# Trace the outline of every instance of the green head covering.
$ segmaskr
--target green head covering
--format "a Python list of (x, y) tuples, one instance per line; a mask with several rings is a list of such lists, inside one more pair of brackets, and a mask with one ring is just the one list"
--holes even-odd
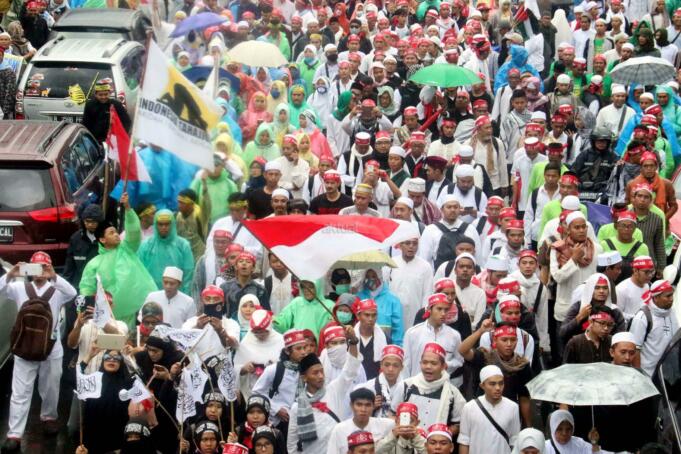
[(349, 114), (350, 110), (349, 106), (352, 98), (352, 91), (343, 91), (339, 96), (337, 103), (337, 107), (334, 111), (332, 115), (339, 121), (341, 121)]

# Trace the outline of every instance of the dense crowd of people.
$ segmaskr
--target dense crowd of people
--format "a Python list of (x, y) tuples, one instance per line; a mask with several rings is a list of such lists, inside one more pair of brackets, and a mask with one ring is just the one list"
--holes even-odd
[[(616, 0), (564, 5), (560, 2), (414, 1), (235, 0), (231, 2), (185, 0), (152, 5), (154, 32), (178, 71), (217, 63), (240, 81), (238, 91), (223, 79), (214, 94), (224, 116), (213, 132), (214, 169), (199, 169), (153, 143), (138, 143), (138, 152), (152, 182), (119, 182), (111, 195), (123, 207), (117, 220), (94, 199), (77, 208), (82, 228), (72, 236), (62, 274), (56, 274), (50, 255), (37, 251), (29, 261), (43, 270), (26, 280), (19, 262), (0, 278), (0, 290), (21, 309), (18, 322), (40, 310), (52, 327), (43, 347), (29, 343), (15, 351), (6, 450), (20, 450), (37, 377), (44, 431), (56, 434), (60, 378), (101, 373), (101, 396), (71, 403), (68, 432), (82, 438), (75, 453), (226, 453), (230, 454), (515, 453), (664, 452), (656, 442), (657, 400), (650, 398), (629, 406), (586, 408), (535, 404), (525, 386), (540, 372), (563, 364), (604, 362), (638, 369), (648, 379), (680, 326), (672, 309), (676, 278), (664, 273), (673, 241), (669, 222), (679, 208), (671, 178), (681, 160), (681, 100), (678, 80), (662, 80), (655, 86), (613, 84), (610, 73), (618, 64), (639, 56), (659, 57), (680, 66), (681, 8), (672, 1)], [(290, 215), (347, 215), (397, 219), (413, 224), (415, 236), (384, 251), (395, 265), (353, 269), (333, 267), (322, 280), (296, 276), (244, 226), (243, 221)], [(103, 7), (92, 3), (0, 1), (7, 32), (0, 34), (0, 51), (28, 59), (45, 43), (50, 27), (68, 7)], [(99, 80), (85, 106), (83, 123), (100, 143), (106, 140), (112, 104), (126, 129), (133, 123), (109, 80)], [(274, 43), (290, 63), (279, 68), (249, 67), (225, 57), (225, 50), (250, 39)], [(471, 86), (427, 87), (409, 80), (421, 69), (438, 64), (462, 66), (478, 76)], [(167, 31), (202, 11), (223, 15), (226, 23), (171, 39)], [(15, 68), (0, 65), (0, 107), (6, 118), (13, 118)], [(234, 396), (218, 384), (231, 367), (235, 375)], [(139, 383), (152, 394), (139, 402), (125, 398)], [(101, 343), (125, 337), (117, 348), (101, 348)], [(193, 385), (194, 400), (185, 406), (188, 382)], [(602, 222), (602, 208), (608, 206), (611, 222)], [(190, 346), (182, 340), (197, 331)]]

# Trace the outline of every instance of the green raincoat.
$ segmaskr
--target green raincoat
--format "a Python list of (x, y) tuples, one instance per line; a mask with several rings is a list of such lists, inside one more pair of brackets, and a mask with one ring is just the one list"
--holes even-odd
[[(211, 200), (211, 213), (210, 217), (211, 223), (229, 214), (228, 203), (227, 203), (229, 196), (233, 193), (238, 192), (238, 187), (229, 177), (227, 171), (223, 169), (220, 175), (216, 178), (208, 177), (206, 181), (209, 196)], [(199, 198), (199, 204), (201, 204), (201, 199), (203, 192), (203, 182), (201, 178), (197, 176), (189, 187), (196, 192)]]
[[(170, 210), (164, 209), (156, 212), (154, 219), (154, 234), (142, 243), (138, 251), (138, 256), (154, 280), (158, 288), (162, 288), (163, 273), (166, 267), (171, 266), (180, 268), (183, 272), (183, 281), (180, 290), (190, 295), (194, 269), (194, 260), (190, 244), (187, 240), (177, 235), (176, 222), (175, 216)], [(170, 216), (171, 221), (170, 231), (164, 239), (158, 234), (157, 224), (159, 216)]]
[[(316, 113), (315, 109), (308, 104), (306, 100), (308, 91), (303, 85), (297, 84), (292, 86), (289, 90), (289, 122), (296, 130), (300, 128), (299, 118), (300, 114), (302, 114), (304, 110), (310, 110)], [(298, 106), (295, 105), (292, 100), (292, 91), (297, 87), (301, 87), (304, 89), (305, 93), (303, 102)]]
[(352, 98), (352, 91), (344, 91), (339, 95), (336, 107), (332, 114), (337, 121), (342, 122), (345, 117), (350, 113), (350, 105)]
[[(279, 103), (273, 113), (273, 120), (270, 126), (271, 126), (275, 142), (281, 150), (283, 143), (283, 139), (285, 135), (294, 133), (296, 129), (289, 123), (290, 115), (290, 109), (288, 103)], [(285, 123), (279, 120), (279, 115), (281, 111), (286, 111), (287, 119)], [(259, 134), (257, 130), (256, 135)]]
[[(317, 299), (310, 301), (306, 300), (302, 293), (301, 288), (301, 294), (290, 302), (274, 319), (274, 327), (278, 332), (283, 333), (291, 329), (310, 329), (318, 339), (321, 330), (331, 319), (330, 313), (325, 310)], [(318, 297), (330, 311), (334, 306), (334, 302), (325, 298), (323, 292), (323, 285), (321, 281), (316, 281), (315, 286)]]
[(314, 63), (309, 64), (302, 60), (297, 64), (300, 74), (300, 78), (305, 81), (306, 85), (305, 84), (306, 93), (310, 93), (314, 90), (313, 83), (314, 76), (318, 67), (321, 66), (321, 62), (315, 57)]
[[(255, 158), (261, 156), (267, 161), (271, 161), (281, 156), (281, 154), (278, 146), (274, 141), (275, 137), (270, 123), (263, 123), (256, 129), (255, 139), (247, 144), (242, 155), (243, 160), (249, 168)], [(260, 137), (263, 132), (269, 133), (269, 138), (266, 143), (262, 143)]]
[(660, 104), (663, 110), (664, 116), (672, 125), (677, 136), (677, 138), (681, 136), (681, 107), (675, 103), (675, 95), (671, 87), (662, 85), (658, 85), (655, 94), (655, 101), (659, 104), (658, 98), (657, 94), (662, 92), (666, 93), (668, 97), (668, 101), (667, 105), (663, 106)]
[(94, 296), (97, 291), (97, 276), (100, 277), (104, 290), (110, 293), (113, 298), (113, 313), (116, 319), (125, 322), (131, 327), (135, 326), (136, 317), (148, 294), (159, 289), (137, 255), (141, 240), (141, 228), (139, 220), (134, 210), (128, 209), (125, 213), (125, 237), (115, 249), (106, 249), (100, 243), (98, 255), (88, 262), (83, 272), (79, 285), (81, 296)]

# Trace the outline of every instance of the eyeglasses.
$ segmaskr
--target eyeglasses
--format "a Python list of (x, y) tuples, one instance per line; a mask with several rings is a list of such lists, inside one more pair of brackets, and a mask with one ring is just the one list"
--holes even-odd
[(254, 447), (255, 447), (256, 450), (265, 450), (273, 446), (272, 445), (269, 441), (268, 441), (264, 441), (266, 442), (260, 443), (261, 442), (256, 443)]

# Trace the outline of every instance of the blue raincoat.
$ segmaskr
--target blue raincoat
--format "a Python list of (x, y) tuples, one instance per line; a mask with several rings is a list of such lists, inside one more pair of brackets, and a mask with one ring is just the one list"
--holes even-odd
[[(528, 52), (524, 47), (516, 45), (512, 45), (510, 50), (511, 60), (503, 64), (497, 73), (494, 83), (494, 89), (495, 93), (501, 87), (508, 85), (508, 71), (514, 68), (517, 68), (521, 74), (530, 72), (535, 77), (542, 81), (542, 79), (538, 72), (532, 65), (528, 64)], [(540, 91), (543, 91), (543, 81), (541, 84)]]

